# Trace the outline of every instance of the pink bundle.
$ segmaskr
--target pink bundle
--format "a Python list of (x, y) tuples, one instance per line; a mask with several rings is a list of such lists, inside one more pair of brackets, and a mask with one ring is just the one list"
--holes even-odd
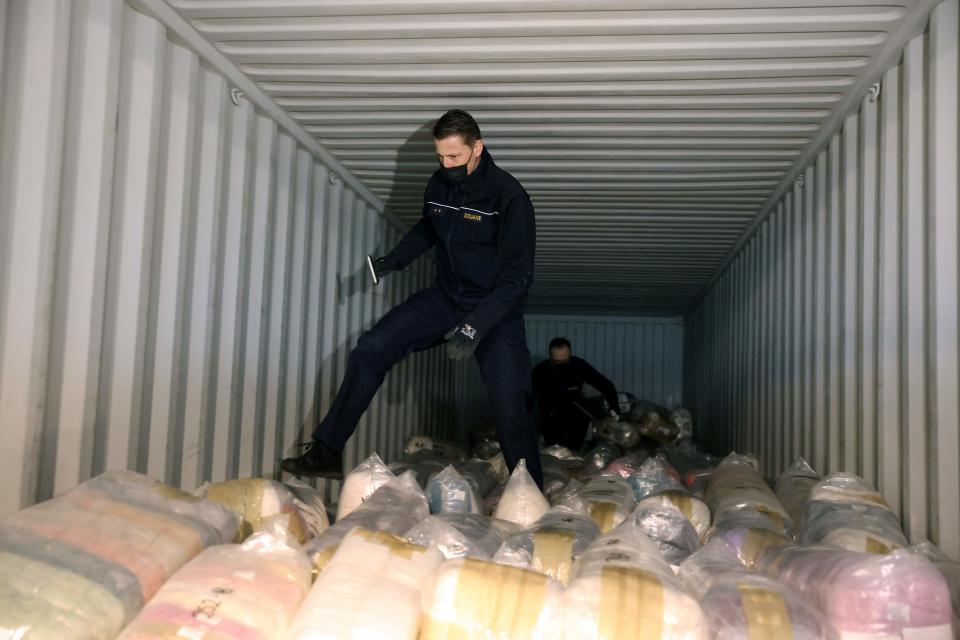
[(921, 637), (925, 640), (948, 640), (952, 639), (950, 594), (942, 576), (928, 560), (919, 555), (904, 551), (897, 551), (885, 556), (821, 546), (772, 547), (761, 558), (759, 564), (761, 570), (785, 583), (801, 594), (806, 601), (826, 615), (840, 634), (860, 634), (858, 638), (906, 638)]

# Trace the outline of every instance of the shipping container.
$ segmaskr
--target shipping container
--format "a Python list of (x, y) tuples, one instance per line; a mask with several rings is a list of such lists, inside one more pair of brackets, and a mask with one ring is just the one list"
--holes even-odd
[[(429, 256), (376, 287), (368, 282), (364, 257), (389, 250), (420, 215), (424, 184), (436, 165), (429, 125), (448, 108), (473, 112), (496, 161), (524, 184), (537, 210), (537, 262), (526, 322), (531, 354), (540, 361), (552, 336), (563, 335), (621, 389), (648, 400), (693, 411), (696, 440), (713, 452), (753, 451), (770, 479), (802, 455), (822, 473), (846, 469), (877, 485), (913, 541), (929, 539), (960, 560), (960, 387), (958, 219), (958, 0), (522, 0), (0, 0), (0, 502), (0, 516), (9, 515), (110, 469), (133, 469), (191, 491), (205, 482), (252, 476), (279, 477), (278, 459), (293, 453), (330, 404), (357, 338), (390, 308), (433, 280)], [(349, 468), (375, 451), (392, 460), (415, 432), (459, 440), (489, 420), (485, 391), (474, 364), (457, 365), (437, 349), (413, 356), (391, 372), (345, 452)], [(339, 485), (324, 482), (328, 500)]]

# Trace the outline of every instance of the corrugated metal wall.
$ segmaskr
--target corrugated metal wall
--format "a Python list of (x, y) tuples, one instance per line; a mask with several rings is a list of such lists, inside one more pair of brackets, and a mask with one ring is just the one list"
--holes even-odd
[(687, 320), (686, 397), (704, 427), (699, 436), (718, 452), (738, 449), (756, 451), (767, 475), (775, 475), (797, 455), (807, 456), (822, 473), (840, 469), (858, 472), (879, 486), (914, 540), (929, 536), (956, 558), (960, 558), (960, 390), (958, 374), (958, 2), (951, 0), (935, 7), (928, 32), (907, 44), (901, 63), (883, 76), (878, 100), (867, 99), (810, 167)]
[[(283, 128), (244, 98), (233, 105), (227, 80), (190, 51), (169, 41), (164, 26), (117, 1), (0, 2), (0, 439), (0, 516), (61, 491), (105, 469), (130, 468), (191, 488), (206, 480), (276, 473), (276, 463), (329, 404), (357, 335), (392, 305), (430, 280), (426, 265), (388, 278), (379, 289), (367, 287), (362, 258), (396, 242), (399, 233), (378, 214), (383, 205), (338, 165), (322, 164), (298, 141), (308, 136)], [(350, 464), (374, 449), (391, 458), (415, 430), (453, 436), (456, 381), (442, 351), (412, 358), (392, 373), (346, 452)]]
[(680, 318), (528, 315), (526, 319), (527, 338), (534, 364), (547, 358), (549, 342), (554, 337), (562, 336), (570, 340), (573, 354), (585, 359), (615, 384), (618, 390), (632, 393), (639, 398), (660, 403), (670, 408), (679, 407), (682, 401), (683, 324)]

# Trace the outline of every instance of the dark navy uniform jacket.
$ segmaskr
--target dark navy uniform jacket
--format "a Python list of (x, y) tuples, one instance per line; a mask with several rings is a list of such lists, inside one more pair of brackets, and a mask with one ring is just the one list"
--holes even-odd
[[(572, 356), (567, 364), (553, 364), (550, 360), (546, 360), (534, 367), (532, 372), (533, 392), (537, 397), (542, 415), (549, 416), (559, 413), (570, 413), (572, 403), (583, 400), (582, 388), (585, 383), (595, 387), (605, 398), (609, 407), (616, 409), (619, 405), (617, 393), (614, 384), (583, 359)], [(576, 419), (583, 419), (579, 413), (573, 412)]]
[(440, 169), (429, 180), (425, 193), (422, 218), (387, 256), (403, 269), (430, 247), (436, 246), (436, 284), (455, 305), (469, 313), (465, 320), (483, 336), (510, 312), (522, 313), (533, 275), (535, 244), (534, 209), (527, 193), (516, 179), (496, 165), (485, 147), (477, 168), (460, 183), (450, 183)]

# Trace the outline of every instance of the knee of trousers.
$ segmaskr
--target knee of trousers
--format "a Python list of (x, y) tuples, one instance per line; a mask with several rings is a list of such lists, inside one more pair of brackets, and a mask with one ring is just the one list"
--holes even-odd
[(374, 329), (363, 334), (359, 339), (357, 345), (351, 354), (350, 359), (361, 362), (365, 367), (388, 370), (396, 361), (396, 346), (389, 336)]

